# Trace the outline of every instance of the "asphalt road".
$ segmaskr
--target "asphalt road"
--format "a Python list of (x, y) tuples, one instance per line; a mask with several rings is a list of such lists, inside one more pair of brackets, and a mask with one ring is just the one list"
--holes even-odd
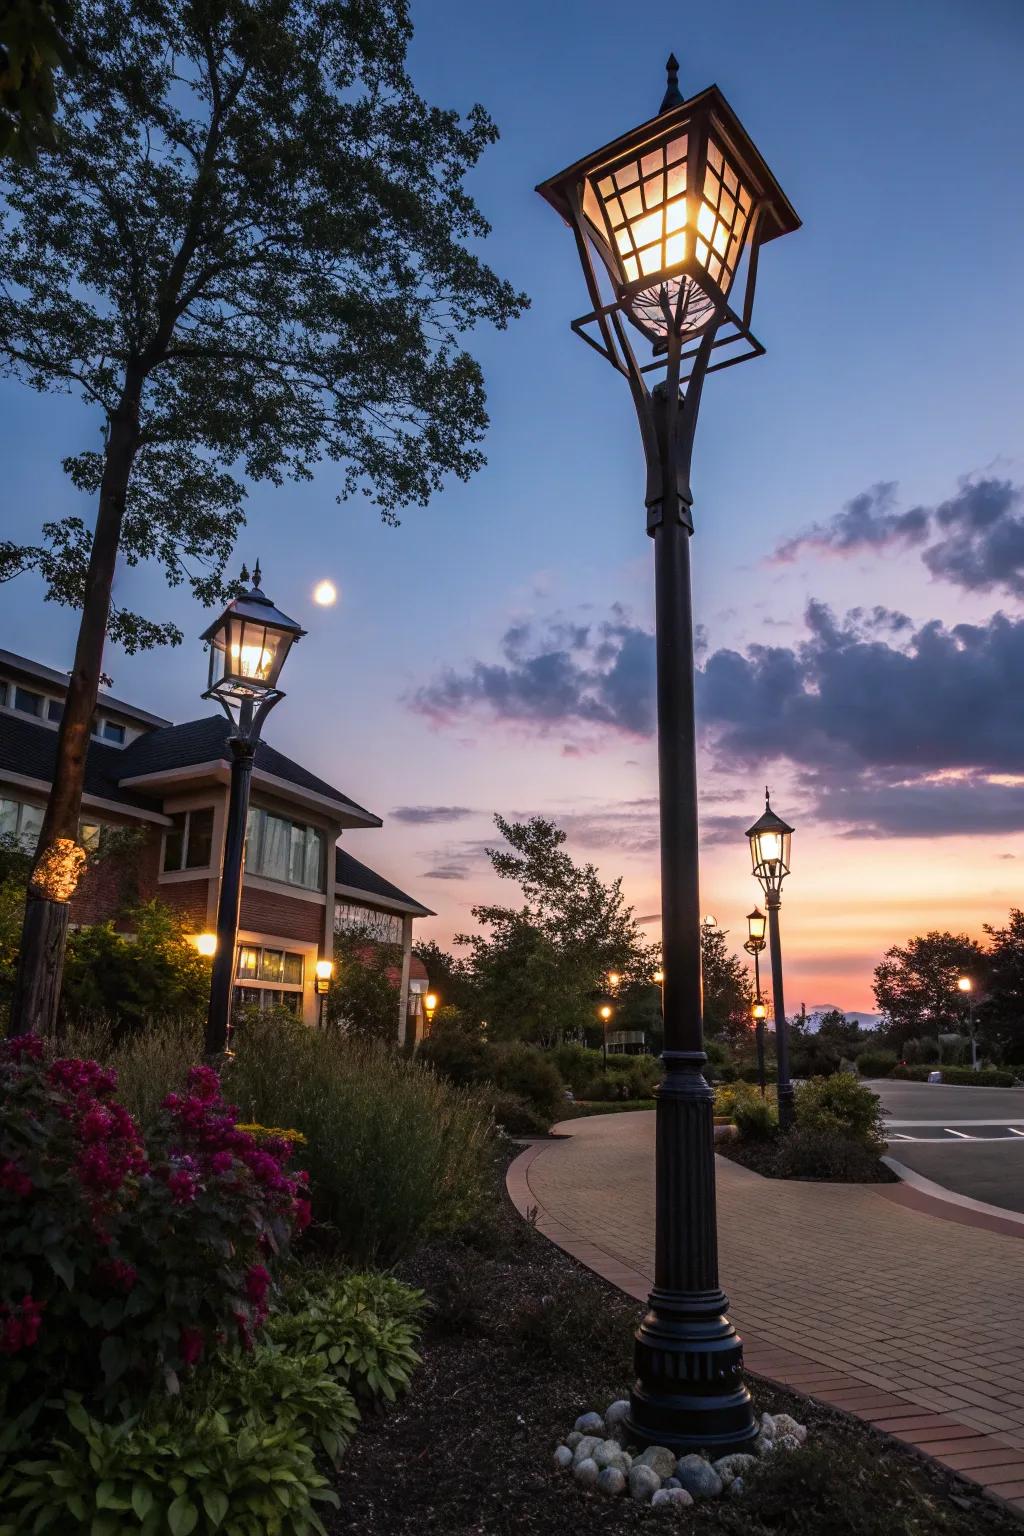
[(888, 1114), (889, 1155), (912, 1170), (955, 1192), (1002, 1208), (1024, 1213), (1024, 1088), (1010, 1089), (964, 1087), (881, 1080), (869, 1084), (879, 1095)]

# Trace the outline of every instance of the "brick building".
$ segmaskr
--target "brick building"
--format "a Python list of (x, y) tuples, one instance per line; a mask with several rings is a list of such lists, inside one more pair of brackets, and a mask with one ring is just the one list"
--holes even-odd
[[(428, 983), (424, 969), (411, 953), (413, 921), (431, 912), (338, 845), (346, 830), (381, 827), (380, 818), (263, 741), (256, 750), (247, 833), (236, 974), (236, 998), (261, 1006), (282, 1002), (311, 1024), (316, 1019), (315, 962), (332, 956), (335, 929), (358, 929), (372, 939), (399, 945), (402, 956), (397, 1034), (401, 1041), (422, 1034), (422, 997)], [(79, 838), (90, 851), (120, 841), (120, 855), (91, 863), (71, 904), (73, 924), (117, 919), (126, 901), (158, 899), (178, 910), (196, 935), (215, 928), (230, 771), (229, 723), (218, 714), (178, 725), (103, 692), (98, 701), (88, 757)], [(35, 846), (52, 777), (58, 728), (66, 687), (66, 674), (0, 649), (0, 832)]]

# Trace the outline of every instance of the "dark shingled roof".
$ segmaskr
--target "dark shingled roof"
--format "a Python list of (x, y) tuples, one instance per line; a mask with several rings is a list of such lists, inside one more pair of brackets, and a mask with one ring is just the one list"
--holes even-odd
[[(43, 781), (48, 785), (52, 782), (56, 759), (57, 731), (30, 719), (0, 712), (0, 772), (6, 771)], [(121, 788), (117, 780), (124, 775), (123, 764), (126, 750), (93, 740), (89, 745), (86, 759), (85, 790), (87, 794), (135, 808), (160, 811), (160, 803), (132, 790)]]
[(416, 909), (414, 915), (430, 916), (436, 915), (340, 847), (336, 847), (336, 884), (359, 890), (371, 898), (375, 896), (402, 903), (408, 907)]
[[(168, 771), (214, 760), (230, 761), (228, 738), (231, 727), (225, 716), (211, 716), (148, 732), (117, 753), (120, 763), (120, 777), (129, 778)], [(357, 804), (348, 797), (262, 740), (256, 748), (255, 767), (267, 773), (351, 808), (374, 825), (381, 825), (380, 819)]]

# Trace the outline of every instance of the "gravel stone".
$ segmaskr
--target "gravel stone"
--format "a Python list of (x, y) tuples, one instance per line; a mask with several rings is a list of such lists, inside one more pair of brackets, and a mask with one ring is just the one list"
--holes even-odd
[(626, 1478), (623, 1472), (616, 1467), (609, 1466), (602, 1469), (598, 1477), (596, 1485), (599, 1492), (608, 1497), (615, 1497), (623, 1493), (626, 1487)]
[(599, 1468), (613, 1467), (625, 1474), (630, 1468), (625, 1454), (617, 1441), (613, 1439), (607, 1439), (599, 1444), (593, 1451), (592, 1456)]
[(721, 1478), (708, 1461), (696, 1454), (689, 1454), (679, 1459), (676, 1468), (676, 1474), (683, 1488), (696, 1498), (710, 1498), (717, 1497), (722, 1493), (723, 1483)]
[(661, 1488), (654, 1492), (651, 1498), (651, 1506), (656, 1509), (660, 1509), (666, 1512), (670, 1511), (672, 1507), (671, 1491)]
[(566, 1437), (565, 1442), (568, 1447), (574, 1451), (579, 1444), (583, 1437), (582, 1433), (578, 1431), (573, 1431)]
[(775, 1443), (777, 1448), (788, 1451), (792, 1451), (800, 1449), (801, 1443), (794, 1434), (785, 1434), (778, 1438)]
[(574, 1429), (584, 1435), (594, 1435), (604, 1438), (605, 1424), (600, 1414), (592, 1411), (583, 1414), (575, 1422)]
[(600, 1470), (592, 1458), (585, 1458), (575, 1464), (573, 1468), (573, 1477), (584, 1487), (589, 1488), (597, 1485), (600, 1474)]
[(806, 1442), (807, 1436), (807, 1428), (786, 1413), (773, 1415), (773, 1434), (776, 1439), (786, 1436), (794, 1436), (800, 1445)]
[(670, 1490), (674, 1489), (678, 1489), (682, 1486), (678, 1479), (673, 1475), (664, 1479), (663, 1483), (663, 1487)]
[(592, 1457), (594, 1452), (603, 1442), (601, 1437), (592, 1435), (582, 1436), (574, 1450), (574, 1461), (578, 1462)]
[(655, 1492), (660, 1489), (661, 1481), (660, 1477), (650, 1466), (634, 1463), (629, 1473), (629, 1482), (630, 1494), (634, 1501), (640, 1503), (648, 1503)]
[(628, 1400), (622, 1399), (614, 1402), (609, 1406), (604, 1415), (605, 1428), (610, 1432), (624, 1422), (629, 1412), (630, 1405)]
[(758, 1456), (763, 1457), (771, 1454), (775, 1449), (775, 1440), (763, 1433), (758, 1435), (753, 1444), (753, 1452)]
[(659, 1480), (674, 1475), (676, 1466), (676, 1458), (673, 1452), (664, 1446), (650, 1446), (634, 1461), (634, 1465), (649, 1467), (658, 1474)]
[(681, 1487), (670, 1489), (669, 1493), (672, 1504), (677, 1508), (692, 1506), (694, 1502), (693, 1498), (688, 1491)]
[(738, 1498), (742, 1497), (745, 1490), (744, 1481), (742, 1477), (736, 1477), (728, 1488), (728, 1496), (731, 1498)]
[(571, 1450), (566, 1445), (560, 1445), (555, 1450), (553, 1459), (556, 1470), (563, 1471), (570, 1469), (573, 1465), (573, 1455)]
[(729, 1487), (735, 1478), (743, 1476), (750, 1468), (756, 1464), (756, 1457), (745, 1453), (735, 1453), (724, 1457), (713, 1463), (713, 1467), (725, 1486)]

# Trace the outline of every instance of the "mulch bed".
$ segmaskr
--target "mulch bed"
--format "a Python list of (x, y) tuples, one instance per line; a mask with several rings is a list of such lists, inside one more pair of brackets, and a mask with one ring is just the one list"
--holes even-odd
[[(777, 1168), (778, 1145), (772, 1142), (741, 1142), (734, 1140), (716, 1141), (715, 1152), (770, 1179), (782, 1177)], [(834, 1175), (813, 1179), (808, 1176), (804, 1179), (796, 1179), (792, 1181), (878, 1183), (895, 1183), (900, 1182), (897, 1174), (876, 1158), (871, 1165), (871, 1177), (864, 1177), (861, 1173), (855, 1178), (838, 1178)]]
[(406, 1400), (365, 1423), (345, 1457), (336, 1483), (342, 1508), (322, 1515), (333, 1536), (581, 1536), (648, 1529), (722, 1532), (745, 1536), (1022, 1536), (1019, 1519), (981, 1494), (861, 1423), (754, 1377), (749, 1380), (758, 1411), (788, 1412), (809, 1426), (811, 1449), (766, 1460), (741, 1500), (722, 1500), (666, 1516), (624, 1498), (609, 1501), (552, 1470), (552, 1449), (580, 1413), (619, 1398), (630, 1379), (631, 1336), (641, 1309), (553, 1245), (520, 1218), (504, 1194), (503, 1170), (516, 1147), (497, 1166), (494, 1216), (458, 1241), (433, 1242), (399, 1270), (401, 1277), (423, 1288), (433, 1304), (419, 1367)]

